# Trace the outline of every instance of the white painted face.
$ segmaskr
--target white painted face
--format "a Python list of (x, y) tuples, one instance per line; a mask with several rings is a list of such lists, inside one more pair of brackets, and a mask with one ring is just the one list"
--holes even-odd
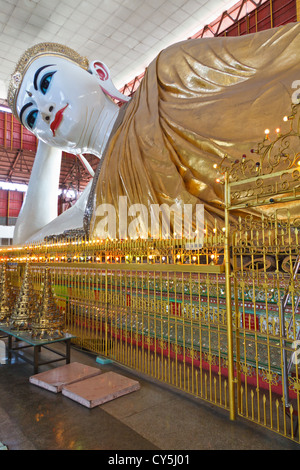
[(17, 101), (17, 111), (22, 124), (36, 135), (39, 139), (52, 146), (61, 148), (69, 153), (79, 149), (84, 151), (89, 137), (91, 117), (99, 114), (105, 105), (105, 97), (94, 76), (79, 66), (65, 59), (54, 56), (45, 56), (37, 59), (32, 63), (26, 72), (21, 85)]

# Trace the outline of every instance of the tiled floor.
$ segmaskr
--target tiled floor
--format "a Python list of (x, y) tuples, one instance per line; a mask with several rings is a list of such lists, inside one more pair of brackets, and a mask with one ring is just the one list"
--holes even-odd
[[(0, 364), (0, 444), (11, 450), (144, 450), (154, 451), (161, 450), (285, 450), (291, 449), (300, 450), (300, 446), (288, 440), (240, 418), (233, 422), (229, 420), (228, 413), (201, 400), (186, 396), (163, 385), (134, 374), (130, 370), (111, 364), (102, 365), (96, 362), (96, 356), (72, 348), (70, 360), (100, 368), (103, 372), (113, 371), (139, 381), (140, 389), (99, 406), (89, 409), (59, 393), (54, 393), (30, 383), (28, 378), (33, 374), (32, 366), (20, 360), (11, 364)], [(41, 371), (49, 370), (49, 366), (42, 366)], [(64, 364), (59, 362), (56, 366)]]

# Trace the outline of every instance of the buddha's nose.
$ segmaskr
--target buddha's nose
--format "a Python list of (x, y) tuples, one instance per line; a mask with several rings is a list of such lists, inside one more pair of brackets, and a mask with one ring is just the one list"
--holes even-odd
[(46, 103), (48, 104), (42, 107), (44, 108), (40, 109), (40, 110), (42, 118), (45, 122), (50, 124), (53, 113), (55, 109), (55, 107), (54, 103)]

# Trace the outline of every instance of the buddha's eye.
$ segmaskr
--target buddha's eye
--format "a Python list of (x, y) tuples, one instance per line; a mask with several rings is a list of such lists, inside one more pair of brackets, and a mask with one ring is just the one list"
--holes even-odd
[(45, 95), (46, 94), (53, 76), (56, 73), (54, 72), (56, 71), (45, 74), (42, 78), (40, 84), (40, 88), (41, 92)]
[(26, 122), (27, 124), (30, 129), (33, 129), (35, 125), (38, 113), (38, 111), (36, 110), (32, 110), (28, 115), (26, 119)]

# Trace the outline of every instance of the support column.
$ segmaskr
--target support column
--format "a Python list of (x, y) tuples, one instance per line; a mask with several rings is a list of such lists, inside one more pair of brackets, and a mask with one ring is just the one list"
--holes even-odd
[(226, 287), (226, 305), (227, 327), (227, 339), (228, 361), (228, 379), (229, 401), (230, 420), (236, 420), (235, 393), (234, 361), (233, 354), (233, 327), (232, 320), (231, 289), (230, 254), (230, 246), (229, 239), (230, 241), (229, 212), (230, 199), (229, 188), (229, 179), (227, 171), (225, 177), (225, 245), (224, 249), (225, 265)]
[(300, 20), (300, 0), (296, 0), (296, 14), (297, 22), (299, 22)]

